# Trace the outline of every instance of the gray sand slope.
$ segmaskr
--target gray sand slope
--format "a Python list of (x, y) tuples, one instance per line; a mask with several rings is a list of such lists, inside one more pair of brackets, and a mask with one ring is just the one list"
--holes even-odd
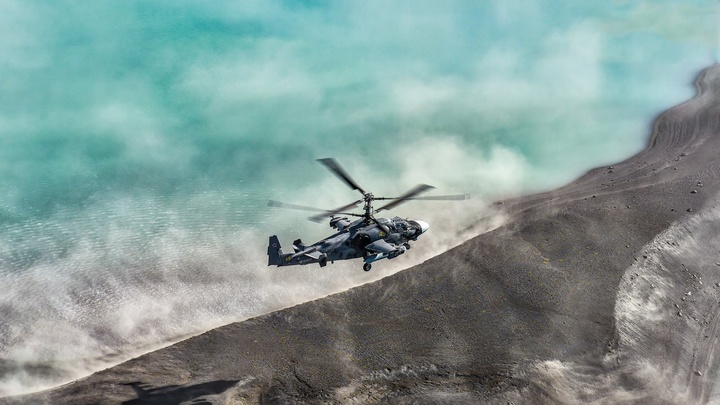
[(416, 267), (333, 296), (222, 327), (50, 391), (25, 397), (0, 399), (0, 404), (27, 403), (79, 404), (372, 403), (703, 403), (720, 400), (712, 394), (719, 360), (715, 351), (720, 315), (720, 67), (710, 67), (698, 75), (698, 96), (662, 114), (656, 121), (648, 149), (624, 162), (591, 171), (570, 185), (551, 192), (507, 201), (502, 205), (511, 219), (505, 226), (479, 236)]

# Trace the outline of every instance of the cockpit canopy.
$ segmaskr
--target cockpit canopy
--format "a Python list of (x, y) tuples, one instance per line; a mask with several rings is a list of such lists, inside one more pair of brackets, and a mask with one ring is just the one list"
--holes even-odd
[(402, 235), (407, 238), (411, 238), (422, 233), (421, 226), (417, 222), (410, 220), (406, 220), (399, 217), (395, 217), (387, 221), (389, 222), (388, 226), (396, 232)]

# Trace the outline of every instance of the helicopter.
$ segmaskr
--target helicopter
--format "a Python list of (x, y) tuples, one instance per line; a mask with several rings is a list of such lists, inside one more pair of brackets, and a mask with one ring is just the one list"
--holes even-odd
[[(330, 227), (338, 231), (332, 235), (310, 245), (304, 244), (300, 238), (292, 243), (293, 252), (284, 252), (276, 235), (270, 236), (267, 252), (268, 258), (268, 266), (283, 266), (304, 265), (318, 263), (320, 267), (325, 267), (329, 261), (363, 258), (363, 270), (370, 271), (373, 262), (383, 259), (393, 259), (403, 254), (411, 248), (410, 242), (427, 232), (430, 226), (426, 221), (406, 219), (396, 216), (392, 218), (376, 218), (373, 214), (392, 209), (410, 200), (465, 200), (470, 198), (470, 194), (418, 197), (418, 195), (435, 188), (426, 184), (420, 184), (398, 197), (378, 197), (360, 187), (333, 158), (316, 159), (352, 189), (362, 194), (361, 199), (332, 210), (327, 210), (269, 200), (268, 206), (282, 208), (321, 212), (307, 219), (318, 223), (328, 218)], [(375, 210), (372, 203), (377, 200), (393, 200)], [(344, 212), (356, 207), (363, 202), (363, 213)], [(347, 217), (358, 217), (352, 221)]]

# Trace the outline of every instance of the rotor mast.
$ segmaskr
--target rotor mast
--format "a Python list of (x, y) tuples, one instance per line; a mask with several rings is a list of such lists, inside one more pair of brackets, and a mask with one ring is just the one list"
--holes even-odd
[(373, 194), (371, 192), (367, 192), (365, 193), (364, 194), (364, 203), (365, 201), (364, 210), (364, 218), (366, 221), (370, 220), (371, 214), (372, 216), (373, 210), (372, 201), (375, 199)]

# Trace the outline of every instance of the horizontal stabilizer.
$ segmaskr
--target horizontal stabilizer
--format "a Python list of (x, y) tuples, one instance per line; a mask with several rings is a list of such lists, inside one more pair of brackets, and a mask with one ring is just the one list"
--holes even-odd
[(312, 248), (297, 252), (293, 255), (292, 256), (293, 259), (300, 257), (308, 257), (314, 259), (316, 259), (320, 257), (321, 253), (317, 251), (317, 247), (312, 247)]
[(301, 252), (302, 251), (306, 249), (306, 247), (303, 243), (301, 239), (298, 239), (293, 242), (293, 249), (295, 253)]
[(315, 260), (319, 260), (322, 255), (323, 254), (317, 251), (311, 251), (313, 252), (306, 253), (305, 256), (311, 258)]

